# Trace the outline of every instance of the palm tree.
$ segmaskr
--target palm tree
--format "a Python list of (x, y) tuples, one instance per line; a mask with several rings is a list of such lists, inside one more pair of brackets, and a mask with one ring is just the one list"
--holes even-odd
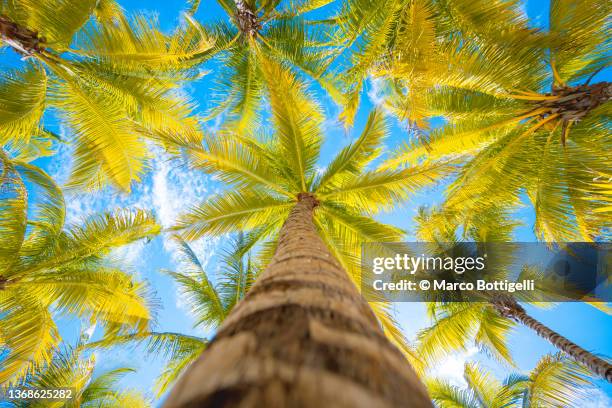
[(272, 61), (303, 79), (313, 79), (320, 85), (334, 98), (342, 98), (337, 89), (338, 85), (334, 79), (325, 75), (325, 61), (329, 59), (334, 51), (334, 43), (329, 41), (321, 25), (311, 25), (305, 14), (318, 9), (332, 2), (332, 0), (299, 0), (291, 3), (263, 0), (216, 0), (230, 20), (217, 23), (207, 28), (216, 37), (215, 54), (215, 83), (213, 97), (214, 103), (207, 117), (212, 118), (222, 113), (227, 114), (226, 123), (240, 131), (245, 131), (256, 125), (262, 118), (262, 101), (269, 85), (269, 78), (263, 73), (263, 66)]
[[(419, 351), (424, 358), (432, 362), (456, 350), (464, 350), (473, 342), (490, 355), (514, 365), (507, 343), (507, 337), (515, 323), (520, 323), (529, 328), (589, 370), (595, 376), (599, 376), (612, 382), (612, 364), (577, 345), (549, 328), (529, 315), (516, 299), (508, 294), (499, 293), (489, 296), (485, 302), (433, 302), (429, 304), (428, 310), (434, 324), (419, 333)], [(490, 211), (487, 217), (481, 218), (466, 229), (466, 238), (479, 242), (508, 242), (516, 223), (510, 220), (507, 211), (498, 208), (496, 212)], [(423, 210), (419, 212), (417, 234), (420, 238), (430, 242), (453, 242), (458, 233), (448, 228), (451, 224), (440, 210), (434, 209), (428, 213)], [(523, 273), (529, 273), (528, 267)]]
[(0, 145), (16, 146), (50, 140), (59, 137), (42, 125), (43, 114), (52, 110), (57, 113), (60, 122), (73, 132), (74, 152), (73, 172), (67, 186), (96, 187), (109, 183), (129, 191), (131, 182), (138, 181), (145, 168), (147, 150), (143, 137), (160, 129), (188, 134), (198, 141), (200, 131), (197, 119), (191, 116), (192, 103), (175, 91), (184, 80), (196, 78), (200, 75), (195, 65), (213, 48), (213, 41), (196, 22), (187, 16), (183, 25), (172, 36), (162, 33), (153, 19), (140, 14), (131, 19), (126, 18), (114, 0), (75, 0), (59, 2), (53, 0), (29, 1), (0, 1), (0, 46), (8, 46), (23, 57), (24, 63), (17, 69), (4, 71), (0, 77)]
[(127, 368), (119, 368), (99, 373), (94, 376), (95, 360), (94, 355), (86, 358), (78, 351), (71, 349), (66, 349), (61, 352), (57, 351), (51, 360), (21, 383), (19, 387), (37, 389), (70, 388), (72, 392), (72, 398), (63, 401), (27, 400), (20, 400), (10, 401), (6, 406), (12, 408), (34, 408), (38, 407), (55, 408), (65, 407), (74, 408), (93, 408), (97, 407), (114, 408), (146, 408), (151, 406), (150, 401), (137, 391), (128, 389), (124, 390), (118, 387), (118, 381), (126, 374), (134, 370)]
[[(536, 213), (535, 232), (539, 239), (546, 241), (591, 241), (602, 237), (609, 222), (609, 202), (605, 180), (610, 177), (612, 158), (610, 154), (609, 119), (612, 85), (607, 82), (591, 83), (596, 74), (609, 64), (609, 41), (605, 38), (609, 27), (610, 4), (593, 0), (570, 1), (551, 0), (548, 32), (534, 34), (525, 28), (523, 22), (505, 24), (502, 39), (486, 32), (478, 33), (478, 25), (464, 32), (463, 40), (467, 47), (451, 48), (450, 61), (458, 59), (467, 49), (473, 57), (466, 73), (479, 72), (478, 81), (469, 87), (446, 84), (432, 88), (422, 96), (429, 113), (443, 116), (448, 120), (444, 126), (431, 132), (427, 138), (413, 140), (388, 161), (387, 166), (393, 168), (399, 165), (445, 160), (449, 157), (463, 158), (465, 166), (449, 189), (446, 205), (448, 210), (472, 219), (501, 201), (518, 205), (526, 196), (533, 205)], [(448, 2), (449, 7), (463, 3)]]
[[(52, 349), (58, 345), (61, 339), (54, 319), (59, 316), (78, 316), (103, 325), (108, 333), (121, 333), (127, 330), (146, 331), (152, 317), (150, 309), (153, 305), (147, 284), (138, 281), (129, 273), (118, 268), (107, 256), (114, 248), (156, 235), (160, 230), (151, 215), (142, 211), (119, 211), (92, 216), (79, 224), (65, 225), (65, 207), (62, 193), (52, 179), (41, 169), (21, 161), (11, 161), (0, 151), (1, 170), (0, 175), (0, 287), (0, 337), (3, 347), (0, 383), (10, 384), (32, 373), (42, 364), (50, 360)], [(38, 205), (30, 208), (24, 178), (32, 188), (29, 194), (36, 193)]]
[(528, 375), (516, 374), (510, 375), (501, 383), (490, 373), (477, 364), (469, 363), (465, 364), (464, 378), (467, 383), (467, 390), (440, 379), (432, 379), (427, 382), (428, 389), (435, 404), (438, 408), (482, 408), (521, 407), (525, 408), (534, 407), (560, 407), (580, 406), (588, 396), (588, 387), (591, 383), (587, 372), (578, 364), (568, 359), (562, 353), (543, 356)]
[[(485, 38), (489, 47), (501, 47), (511, 39), (524, 45), (536, 47), (544, 36), (529, 28), (517, 2), (474, 0), (347, 0), (334, 18), (333, 39), (340, 47), (333, 70), (337, 71), (346, 87), (345, 109), (342, 115), (347, 124), (352, 124), (365, 83), (371, 78), (379, 89), (382, 105), (401, 120), (407, 120), (411, 128), (420, 136), (433, 116), (446, 115), (444, 109), (431, 104), (429, 93), (433, 90), (448, 87), (469, 90), (476, 90), (491, 84), (491, 78), (516, 85), (515, 73), (503, 70), (517, 69), (528, 71), (532, 68), (512, 59), (483, 63), (481, 57), (494, 53), (494, 49), (479, 47)], [(516, 58), (533, 51), (530, 47), (513, 49)], [(514, 38), (507, 32), (513, 30)]]
[(194, 208), (179, 219), (176, 227), (188, 241), (209, 234), (216, 235), (239, 231), (246, 231), (247, 248), (261, 242), (263, 260), (274, 255), (245, 298), (229, 314), (206, 350), (176, 385), (167, 402), (167, 406), (238, 404), (289, 406), (298, 402), (303, 406), (325, 405), (334, 406), (430, 406), (427, 395), (402, 354), (384, 335), (385, 330), (398, 345), (405, 340), (382, 304), (373, 302), (369, 305), (358, 291), (360, 243), (398, 241), (403, 234), (401, 230), (374, 220), (372, 215), (406, 200), (410, 193), (453, 170), (450, 165), (418, 166), (402, 170), (370, 170), (366, 167), (381, 154), (380, 144), (387, 131), (381, 111), (371, 113), (364, 130), (355, 142), (342, 149), (325, 170), (319, 173), (316, 166), (322, 141), (321, 126), (323, 117), (318, 106), (294, 76), (280, 65), (271, 63), (262, 68), (270, 86), (269, 97), (275, 137), (252, 137), (226, 132), (222, 138), (205, 137), (205, 147), (175, 138), (175, 142), (185, 147), (193, 165), (213, 174), (230, 185), (229, 189)]
[[(220, 280), (216, 285), (212, 284), (198, 257), (187, 243), (178, 236), (174, 236), (180, 256), (181, 272), (167, 272), (179, 287), (180, 296), (190, 307), (192, 316), (197, 320), (193, 328), (208, 329), (217, 329), (236, 303), (241, 300), (250, 288), (258, 269), (250, 257), (244, 258), (244, 237), (240, 234), (231, 243), (231, 249), (225, 252), (221, 261), (223, 268)], [(147, 354), (154, 356), (162, 355), (168, 360), (161, 376), (156, 379), (156, 394), (159, 398), (172, 386), (183, 372), (197, 359), (207, 346), (209, 341), (207, 338), (172, 332), (145, 332), (111, 337), (87, 344), (87, 348), (106, 348), (124, 344), (134, 346), (139, 345), (143, 346)]]

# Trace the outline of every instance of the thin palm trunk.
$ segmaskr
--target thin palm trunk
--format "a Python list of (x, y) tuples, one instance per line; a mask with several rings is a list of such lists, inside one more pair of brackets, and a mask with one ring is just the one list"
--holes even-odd
[(313, 222), (313, 212), (318, 202), (312, 195), (302, 193), (281, 230), (275, 256), (241, 303), (235, 307), (219, 330), (211, 345), (189, 369), (174, 388), (164, 407), (397, 407), (432, 407), (425, 389), (403, 355), (385, 337), (373, 313), (350, 279), (319, 236)]
[(569, 340), (563, 336), (552, 330), (537, 320), (528, 315), (522, 307), (518, 304), (514, 298), (504, 295), (495, 297), (492, 303), (495, 308), (501, 315), (514, 320), (522, 324), (536, 332), (539, 336), (547, 340), (557, 348), (588, 368), (593, 374), (601, 377), (612, 383), (612, 364), (598, 357)]

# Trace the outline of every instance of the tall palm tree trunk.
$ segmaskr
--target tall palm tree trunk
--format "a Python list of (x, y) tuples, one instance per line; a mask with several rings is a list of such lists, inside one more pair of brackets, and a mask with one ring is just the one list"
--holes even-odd
[(526, 313), (523, 307), (518, 304), (515, 299), (509, 296), (500, 295), (495, 297), (492, 302), (493, 305), (500, 314), (516, 321), (535, 331), (539, 336), (547, 340), (557, 348), (588, 368), (592, 373), (601, 377), (612, 383), (612, 364), (598, 357), (569, 340), (546, 326)]
[(236, 306), (227, 318), (209, 347), (181, 378), (168, 398), (165, 407), (346, 407), (432, 407), (425, 389), (401, 352), (388, 342), (368, 304), (319, 236), (313, 222), (313, 212), (318, 203), (311, 194), (302, 193), (281, 230), (276, 252), (269, 266), (258, 279), (241, 303)]

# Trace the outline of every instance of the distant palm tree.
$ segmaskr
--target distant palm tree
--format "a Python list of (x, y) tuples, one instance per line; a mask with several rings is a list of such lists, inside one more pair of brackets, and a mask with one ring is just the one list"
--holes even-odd
[[(588, 369), (595, 376), (599, 376), (612, 383), (612, 364), (577, 345), (530, 316), (513, 296), (500, 293), (484, 297), (482, 302), (433, 302), (428, 305), (428, 311), (434, 324), (419, 333), (419, 353), (426, 361), (433, 362), (457, 350), (465, 350), (472, 342), (497, 359), (514, 365), (507, 343), (507, 337), (515, 323), (520, 323), (527, 327)], [(516, 222), (511, 221), (504, 210), (493, 211), (489, 208), (490, 212), (469, 226), (465, 234), (467, 239), (479, 242), (509, 242)], [(430, 242), (454, 242), (458, 232), (447, 227), (452, 224), (443, 214), (435, 209), (428, 213), (421, 209), (417, 221), (417, 234), (420, 238)], [(529, 268), (524, 268), (522, 273), (529, 274)]]
[(437, 408), (489, 408), (514, 407), (519, 408), (554, 407), (564, 407), (581, 406), (588, 397), (588, 391), (591, 384), (588, 374), (580, 365), (570, 360), (562, 354), (558, 353), (553, 355), (546, 355), (540, 359), (535, 368), (527, 375), (515, 374), (508, 376), (503, 382), (499, 381), (483, 367), (473, 363), (465, 364), (464, 378), (467, 383), (467, 388), (462, 388), (440, 379), (432, 379), (427, 382), (428, 389)]
[(231, 186), (228, 190), (202, 203), (180, 218), (176, 227), (187, 240), (244, 230), (249, 246), (262, 242), (263, 259), (273, 258), (247, 295), (226, 318), (209, 347), (177, 384), (168, 401), (169, 406), (180, 406), (190, 401), (205, 405), (226, 397), (237, 403), (249, 398), (252, 404), (291, 406), (293, 400), (309, 405), (349, 406), (369, 400), (387, 406), (409, 397), (414, 406), (429, 406), (430, 402), (418, 380), (401, 354), (384, 336), (384, 332), (407, 353), (411, 352), (384, 304), (373, 302), (369, 305), (358, 292), (360, 243), (396, 241), (402, 238), (403, 231), (374, 220), (371, 215), (405, 201), (410, 193), (452, 171), (452, 165), (416, 166), (408, 169), (382, 171), (366, 167), (381, 154), (380, 145), (388, 130), (380, 111), (373, 111), (359, 139), (341, 150), (325, 170), (319, 172), (316, 166), (323, 138), (321, 132), (323, 117), (318, 106), (292, 74), (279, 65), (270, 63), (262, 67), (268, 80), (271, 113), (275, 131), (273, 138), (260, 135), (249, 137), (228, 132), (223, 138), (205, 138), (205, 146), (190, 144), (176, 137), (175, 142), (184, 146), (193, 166), (211, 173)]
[[(225, 252), (220, 262), (223, 268), (220, 278), (216, 285), (212, 284), (198, 257), (189, 245), (178, 236), (175, 237), (180, 255), (181, 272), (167, 272), (175, 281), (179, 288), (181, 300), (191, 309), (192, 315), (196, 320), (194, 328), (207, 329), (217, 329), (236, 303), (241, 300), (250, 288), (259, 270), (249, 257), (244, 260), (244, 240), (241, 234), (231, 243), (231, 248)], [(88, 348), (106, 348), (124, 344), (129, 345), (143, 345), (147, 354), (154, 356), (163, 355), (168, 361), (161, 376), (156, 379), (156, 393), (159, 398), (173, 385), (186, 368), (194, 362), (205, 349), (209, 341), (207, 338), (172, 332), (146, 332), (119, 336), (113, 336), (87, 345)]]
[[(65, 210), (64, 199), (60, 190), (44, 171), (25, 162), (11, 161), (0, 150), (0, 290), (0, 336), (2, 348), (0, 383), (9, 384), (31, 374), (39, 367), (50, 360), (53, 348), (60, 343), (60, 335), (54, 319), (59, 316), (78, 316), (101, 324), (108, 333), (121, 333), (126, 330), (146, 331), (151, 318), (151, 299), (147, 285), (138, 281), (129, 273), (114, 266), (106, 257), (113, 249), (159, 233), (159, 227), (148, 213), (141, 211), (119, 211), (92, 216), (79, 224), (65, 225)], [(29, 182), (38, 204), (34, 207), (29, 201), (24, 178)]]
[(332, 97), (341, 98), (336, 81), (331, 77), (325, 75), (325, 63), (334, 53), (334, 43), (329, 41), (321, 25), (312, 25), (304, 15), (309, 12), (316, 10), (332, 2), (334, 0), (299, 0), (288, 3), (279, 1), (259, 0), (216, 0), (230, 20), (217, 23), (207, 27), (217, 40), (215, 47), (215, 82), (213, 98), (215, 102), (209, 113), (209, 119), (225, 112), (227, 124), (242, 132), (247, 131), (262, 120), (263, 98), (273, 79), (263, 73), (264, 66), (272, 62), (303, 79), (312, 79), (318, 82)]
[(199, 71), (194, 67), (213, 47), (214, 42), (189, 15), (184, 25), (171, 35), (162, 34), (155, 19), (140, 15), (128, 20), (114, 0), (73, 0), (60, 2), (53, 0), (0, 1), (0, 46), (8, 46), (22, 56), (25, 62), (20, 68), (3, 72), (0, 78), (0, 145), (40, 144), (57, 137), (43, 126), (43, 114), (51, 110), (57, 112), (61, 123), (71, 130), (70, 141), (74, 142), (74, 164), (69, 186), (97, 187), (109, 183), (128, 191), (144, 170), (148, 152), (143, 138), (160, 129), (188, 134), (198, 141), (200, 129), (197, 120), (191, 116), (192, 103), (175, 91), (180, 82), (199, 76)]
[[(610, 227), (609, 182), (612, 163), (609, 114), (612, 96), (612, 85), (608, 82), (590, 83), (596, 74), (610, 64), (610, 42), (607, 37), (610, 27), (611, 3), (594, 0), (550, 0), (549, 30), (536, 33), (526, 27), (526, 18), (507, 20), (503, 29), (492, 26), (485, 20), (465, 20), (456, 12), (464, 2), (445, 2), (459, 28), (462, 21), (471, 25), (463, 33), (461, 41), (464, 46), (449, 49), (448, 61), (464, 61), (464, 53), (471, 55), (465, 69), (458, 67), (456, 73), (467, 78), (478, 78), (469, 86), (442, 82), (421, 95), (425, 111), (430, 115), (441, 115), (448, 121), (444, 126), (431, 132), (428, 137), (411, 140), (385, 164), (391, 168), (407, 164), (461, 158), (466, 164), (448, 191), (447, 209), (472, 219), (501, 201), (517, 206), (527, 197), (535, 209), (535, 232), (539, 239), (546, 241), (590, 241), (605, 237), (606, 229)], [(482, 14), (494, 23), (507, 16)], [(502, 3), (519, 4), (515, 2), (482, 2), (493, 6)], [(494, 28), (483, 32), (480, 27)]]
[(21, 383), (19, 387), (37, 389), (70, 388), (72, 392), (72, 398), (64, 401), (36, 400), (29, 400), (11, 401), (4, 405), (8, 408), (58, 408), (62, 407), (69, 408), (146, 408), (151, 406), (150, 401), (139, 392), (129, 389), (121, 389), (118, 383), (122, 376), (134, 370), (127, 368), (119, 368), (101, 372), (94, 376), (95, 360), (93, 356), (86, 358), (76, 351), (71, 349), (67, 349), (61, 352), (56, 352), (51, 360)]

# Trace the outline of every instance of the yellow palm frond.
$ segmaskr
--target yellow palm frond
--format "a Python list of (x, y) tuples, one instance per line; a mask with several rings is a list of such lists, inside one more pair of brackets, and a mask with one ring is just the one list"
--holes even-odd
[(24, 0), (17, 2), (9, 2), (3, 3), (3, 13), (7, 15), (14, 21), (32, 30), (36, 31), (45, 38), (46, 44), (58, 51), (64, 50), (70, 45), (73, 36), (89, 19), (97, 4), (97, 0)]
[(52, 356), (51, 350), (57, 346), (60, 340), (59, 332), (48, 310), (33, 297), (23, 290), (2, 290), (0, 294), (0, 310), (4, 316), (0, 320), (0, 339), (8, 351), (8, 355), (3, 359), (0, 374), (0, 383), (5, 384), (15, 384), (43, 364), (49, 362)]
[(214, 234), (221, 234), (246, 229), (251, 229), (275, 219), (281, 213), (288, 213), (294, 203), (255, 191), (241, 190), (227, 192), (212, 198), (200, 205), (192, 208), (189, 212), (181, 216), (175, 227), (182, 231), (181, 235), (188, 240), (193, 240), (207, 233)]
[(430, 185), (451, 174), (455, 169), (452, 163), (439, 162), (432, 164), (428, 163), (399, 170), (380, 170), (364, 172), (357, 176), (346, 177), (335, 186), (321, 193), (319, 197), (324, 200), (329, 199), (342, 202), (346, 205), (360, 208), (366, 211), (376, 212), (396, 206), (396, 203), (404, 201), (418, 189)]
[(74, 165), (68, 187), (77, 187), (88, 186), (102, 174), (104, 178), (98, 180), (102, 183), (112, 182), (124, 190), (129, 191), (133, 181), (139, 181), (144, 170), (147, 157), (147, 150), (134, 125), (126, 119), (126, 112), (110, 100), (101, 98), (94, 90), (66, 72), (63, 81), (54, 84), (51, 99), (53, 106), (61, 111), (63, 119), (75, 133), (76, 142), (81, 147), (75, 150)]
[(318, 155), (322, 138), (320, 130), (323, 119), (319, 107), (307, 92), (302, 83), (284, 67), (267, 59), (263, 68), (264, 77), (267, 84), (277, 136), (286, 159), (291, 166), (292, 175), (298, 180), (301, 191), (308, 191), (308, 181), (312, 174)]
[(47, 81), (46, 72), (35, 65), (29, 64), (24, 70), (11, 72), (4, 72), (0, 80), (0, 145), (13, 142), (19, 145), (28, 143), (32, 135), (37, 134), (45, 105)]
[(364, 129), (358, 139), (353, 143), (342, 149), (330, 164), (326, 168), (324, 173), (316, 181), (313, 187), (314, 191), (324, 190), (329, 182), (333, 186), (335, 177), (344, 173), (357, 174), (365, 168), (367, 164), (375, 160), (380, 153), (380, 146), (383, 139), (388, 134), (388, 128), (381, 110), (374, 110), (369, 116)]

